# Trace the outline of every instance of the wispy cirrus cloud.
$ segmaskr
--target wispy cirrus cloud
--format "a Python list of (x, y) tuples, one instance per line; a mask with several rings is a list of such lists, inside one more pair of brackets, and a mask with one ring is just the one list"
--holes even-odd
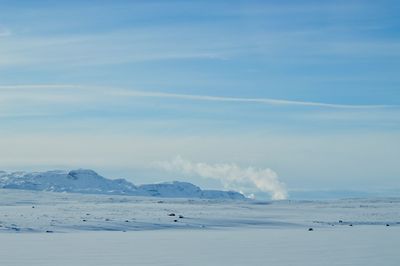
[[(60, 68), (74, 66), (92, 66), (120, 64), (134, 62), (195, 59), (204, 59), (225, 60), (229, 42), (220, 40), (210, 43), (205, 39), (200, 39), (187, 28), (161, 27), (140, 27), (124, 30), (98, 33), (55, 35), (20, 34), (0, 44), (0, 53), (6, 54), (11, 59), (5, 62), (0, 61), (0, 65), (27, 66), (36, 66), (42, 68), (46, 68), (50, 66)], [(0, 28), (0, 38), (2, 32)], [(191, 38), (186, 37), (191, 34)], [(8, 32), (4, 31), (4, 35)]]
[[(224, 20), (213, 23), (208, 22), (185, 24), (162, 24), (133, 26), (123, 29), (85, 32), (81, 34), (75, 32), (64, 34), (46, 34), (22, 33), (17, 35), (0, 45), (0, 52), (15, 60), (0, 61), (0, 65), (34, 65), (43, 68), (51, 66), (56, 67), (110, 65), (137, 62), (175, 60), (202, 59), (222, 60), (239, 58), (245, 56), (255, 56), (265, 59), (282, 62), (303, 64), (308, 61), (323, 63), (325, 59), (319, 56), (327, 56), (340, 57), (344, 60), (349, 60), (349, 57), (363, 57), (374, 58), (382, 56), (399, 56), (399, 41), (395, 39), (385, 39), (373, 40), (352, 34), (361, 31), (361, 26), (357, 24), (353, 25), (323, 26), (319, 25), (288, 27), (286, 20), (267, 18), (266, 21), (278, 26), (264, 28), (257, 24), (250, 30), (242, 24), (236, 22), (231, 26), (227, 27)], [(287, 15), (263, 4), (264, 8), (252, 6), (255, 11), (265, 10), (270, 14)], [(242, 9), (236, 8), (235, 14), (226, 14), (221, 10), (219, 16), (237, 16), (246, 12), (246, 8)], [(302, 6), (284, 6), (278, 6), (278, 10), (297, 10), (307, 9)], [(10, 35), (10, 31), (6, 28), (0, 28), (0, 37)], [(374, 25), (363, 25), (367, 31)], [(351, 34), (357, 37), (347, 38), (342, 37)], [(326, 7), (321, 8), (326, 11), (332, 10)], [(252, 21), (247, 16), (245, 21)]]
[(182, 99), (186, 100), (207, 101), (226, 102), (249, 103), (264, 104), (278, 106), (292, 106), (315, 107), (329, 108), (342, 109), (370, 109), (383, 108), (396, 107), (392, 105), (359, 105), (337, 104), (325, 103), (321, 102), (301, 101), (285, 100), (281, 99), (263, 98), (254, 98), (232, 97), (217, 96), (201, 95), (181, 94), (171, 93), (153, 92), (137, 91), (127, 91), (119, 91), (112, 93), (116, 95), (136, 97), (144, 97), (167, 98)]
[(153, 98), (159, 98), (211, 102), (226, 102), (237, 103), (262, 104), (276, 106), (289, 106), (310, 107), (314, 107), (336, 109), (371, 109), (394, 108), (399, 107), (396, 105), (362, 105), (342, 104), (306, 101), (298, 101), (281, 99), (265, 98), (255, 98), (237, 97), (221, 96), (207, 95), (185, 94), (128, 89), (117, 87), (98, 86), (65, 84), (28, 84), (24, 85), (0, 85), (0, 91), (5, 92), (0, 96), (0, 100), (9, 95), (25, 97), (28, 90), (30, 94), (34, 98), (46, 95), (50, 99), (52, 97), (59, 100), (66, 99), (71, 100), (71, 95), (78, 93), (91, 94), (97, 94), (100, 98), (105, 97), (112, 97)]

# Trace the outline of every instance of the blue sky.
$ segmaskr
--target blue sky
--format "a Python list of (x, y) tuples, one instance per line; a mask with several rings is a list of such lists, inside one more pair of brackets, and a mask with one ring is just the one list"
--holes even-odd
[(217, 163), (234, 163), (242, 167), (272, 168), (289, 189), (368, 189), (400, 187), (398, 160), (400, 156), (400, 17), (400, 4), (396, 1), (59, 1), (0, 1), (0, 150), (0, 167), (5, 170), (89, 167), (111, 177), (125, 177), (137, 183), (183, 179), (208, 187), (218, 188), (222, 185), (215, 180), (164, 172), (154, 167), (154, 162), (171, 160), (179, 155), (194, 162)]

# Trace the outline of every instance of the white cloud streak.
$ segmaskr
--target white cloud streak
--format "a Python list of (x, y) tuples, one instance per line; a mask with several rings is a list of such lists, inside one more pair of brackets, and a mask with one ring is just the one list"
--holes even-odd
[(288, 194), (284, 183), (279, 181), (277, 173), (270, 169), (269, 168), (259, 169), (251, 167), (246, 168), (242, 168), (237, 165), (232, 163), (228, 164), (218, 164), (196, 163), (186, 160), (179, 156), (178, 155), (175, 159), (169, 162), (163, 162), (158, 164), (165, 170), (179, 172), (188, 175), (196, 175), (205, 178), (211, 178), (219, 180), (223, 184), (226, 189), (233, 189), (245, 192), (256, 189), (259, 191), (269, 193), (274, 200), (282, 200), (287, 198)]
[[(321, 102), (301, 101), (296, 101), (279, 99), (265, 98), (253, 98), (237, 97), (217, 96), (173, 93), (148, 91), (134, 90), (112, 87), (91, 86), (81, 85), (55, 84), (48, 84), (34, 85), (0, 85), (0, 91), (7, 91), (11, 92), (15, 95), (19, 91), (34, 90), (37, 95), (44, 93), (51, 97), (52, 93), (58, 100), (62, 96), (58, 93), (54, 95), (54, 90), (66, 90), (71, 89), (71, 93), (77, 90), (88, 93), (92, 92), (96, 93), (96, 97), (100, 97), (98, 93), (102, 93), (103, 96), (124, 97), (136, 97), (157, 98), (174, 99), (199, 101), (220, 102), (252, 103), (279, 106), (289, 106), (314, 107), (340, 109), (375, 109), (399, 107), (395, 105), (362, 105), (340, 104), (325, 103)], [(70, 97), (69, 92), (65, 91), (64, 94), (67, 100)]]
[(301, 106), (316, 107), (334, 108), (347, 109), (363, 109), (378, 108), (382, 108), (393, 107), (389, 105), (356, 105), (334, 104), (317, 102), (301, 101), (296, 101), (276, 99), (266, 98), (253, 98), (231, 97), (217, 96), (199, 95), (181, 94), (169, 93), (155, 92), (133, 91), (119, 91), (112, 94), (119, 95), (137, 97), (148, 97), (167, 98), (184, 99), (188, 100), (207, 101), (233, 102), (250, 103), (255, 103), (271, 105)]

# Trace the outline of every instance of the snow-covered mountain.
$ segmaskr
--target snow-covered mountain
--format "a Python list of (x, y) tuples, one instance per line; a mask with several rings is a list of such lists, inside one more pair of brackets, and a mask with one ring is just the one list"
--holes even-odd
[(105, 178), (99, 175), (93, 170), (80, 169), (67, 172), (67, 171), (27, 172), (9, 172), (0, 171), (0, 188), (17, 189), (44, 191), (96, 194), (130, 195), (143, 196), (167, 197), (176, 198), (193, 198), (216, 199), (234, 199), (238, 200), (246, 198), (240, 193), (232, 191), (203, 190), (193, 184), (185, 182), (179, 182), (175, 181), (170, 183), (150, 184), (137, 186), (123, 179), (116, 179), (114, 180)]

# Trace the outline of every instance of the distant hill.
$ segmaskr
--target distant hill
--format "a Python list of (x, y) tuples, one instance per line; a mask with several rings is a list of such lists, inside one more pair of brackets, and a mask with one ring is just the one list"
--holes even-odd
[(192, 198), (215, 199), (225, 199), (242, 200), (246, 198), (240, 193), (232, 191), (204, 190), (190, 183), (174, 181), (169, 183), (149, 184), (137, 186), (123, 179), (118, 179), (112, 180), (99, 175), (94, 170), (78, 169), (79, 170), (65, 171), (27, 172), (8, 172), (0, 171), (0, 188), (17, 189), (43, 191), (97, 194), (123, 195), (165, 197), (172, 198)]

